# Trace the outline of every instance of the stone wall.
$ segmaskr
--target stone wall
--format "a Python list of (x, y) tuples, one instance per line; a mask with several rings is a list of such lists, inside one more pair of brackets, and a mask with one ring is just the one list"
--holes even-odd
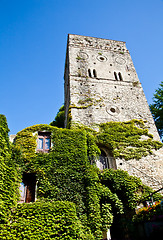
[[(140, 178), (144, 184), (149, 186), (156, 190), (157, 190), (163, 187), (163, 148), (157, 151), (153, 151), (153, 154), (142, 158), (143, 159), (137, 160), (133, 159), (133, 160), (126, 161), (122, 159), (116, 159), (117, 168), (120, 169), (127, 171), (130, 175), (135, 176)], [(163, 195), (163, 190), (162, 193)]]
[[(68, 38), (67, 52), (65, 72), (65, 102), (66, 116), (65, 127), (67, 124), (67, 116), (69, 111), (71, 111), (72, 123), (77, 122), (96, 129), (96, 124), (114, 121), (122, 122), (134, 119), (142, 119), (146, 122), (146, 126), (151, 134), (153, 134), (155, 140), (161, 141), (160, 140), (157, 130), (141, 85), (136, 72), (129, 52), (126, 47), (125, 42), (88, 37), (76, 35), (69, 35)], [(139, 176), (146, 183), (156, 189), (160, 184), (160, 180), (163, 175), (163, 156), (161, 150), (154, 154), (138, 161), (134, 160), (129, 161), (128, 164), (123, 161), (121, 164), (117, 158), (117, 168), (121, 168), (128, 171), (132, 175)], [(142, 173), (129, 165), (131, 163), (144, 173)], [(153, 180), (149, 181), (150, 175), (152, 180), (156, 178), (156, 182)]]
[(69, 99), (72, 107), (71, 111), (72, 121), (81, 123), (90, 126), (95, 123), (99, 123), (113, 121), (127, 121), (133, 119), (142, 119), (147, 121), (147, 126), (158, 141), (159, 137), (141, 85), (137, 75), (131, 58), (128, 50), (127, 50), (124, 42), (109, 40), (73, 35), (69, 35), (67, 52), (68, 51), (67, 63), (65, 73), (67, 85), (65, 87), (65, 102), (68, 109), (69, 105)]

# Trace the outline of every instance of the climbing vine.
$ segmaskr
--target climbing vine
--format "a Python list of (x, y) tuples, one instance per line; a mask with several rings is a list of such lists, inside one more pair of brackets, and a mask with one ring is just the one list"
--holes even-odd
[[(152, 150), (160, 148), (162, 144), (153, 140), (147, 129), (142, 121), (133, 120), (133, 121), (123, 123), (113, 122), (99, 125), (99, 131), (77, 124), (71, 129), (64, 129), (49, 125), (41, 124), (29, 127), (19, 132), (16, 137), (14, 147), (9, 152), (12, 160), (15, 164), (13, 169), (17, 169), (20, 174), (24, 172), (35, 173), (37, 181), (37, 202), (32, 204), (22, 204), (17, 206), (13, 204), (13, 214), (9, 216), (10, 226), (6, 223), (3, 227), (1, 237), (4, 240), (6, 236), (10, 236), (10, 239), (20, 239), (24, 236), (29, 235), (32, 239), (35, 229), (40, 223), (40, 232), (46, 237), (48, 233), (50, 238), (63, 239), (85, 239), (98, 240), (102, 238), (102, 234), (110, 227), (115, 217), (124, 215), (127, 211), (130, 216), (137, 204), (142, 201), (146, 189), (138, 178), (129, 176), (128, 173), (121, 170), (108, 169), (102, 172), (94, 165), (90, 165), (90, 159), (96, 158), (100, 155), (100, 151), (99, 147), (102, 146), (110, 150), (114, 157), (120, 157), (126, 159), (134, 158), (138, 159), (148, 154), (152, 154)], [(49, 153), (40, 153), (36, 151), (38, 132), (43, 131), (51, 132), (51, 136), (52, 146)], [(8, 195), (17, 194), (15, 186)], [(40, 238), (39, 232), (36, 231), (35, 240)], [(45, 221), (49, 222), (49, 228), (45, 229)], [(64, 227), (67, 220), (69, 224), (67, 231)], [(4, 197), (2, 200), (4, 206), (7, 201)], [(22, 230), (22, 226), (27, 226), (25, 231)], [(58, 228), (63, 228), (60, 234)], [(143, 140), (142, 136), (145, 136), (147, 140)], [(4, 181), (8, 184), (8, 177)], [(8, 138), (5, 132), (4, 139)], [(15, 201), (19, 197), (13, 197)], [(75, 228), (72, 230), (72, 223)], [(3, 155), (8, 154), (4, 151)], [(54, 214), (50, 213), (52, 209)], [(44, 211), (44, 217), (41, 216)], [(75, 219), (73, 223), (71, 218)], [(65, 217), (68, 212), (67, 219)], [(16, 175), (13, 175), (16, 180)]]
[[(100, 124), (100, 129), (98, 133), (97, 134), (98, 143), (99, 143), (105, 146), (112, 151), (114, 157), (118, 158), (116, 157), (122, 158), (126, 160), (133, 159), (140, 159), (143, 157), (149, 155), (147, 154), (152, 154), (152, 150), (154, 149), (156, 150), (162, 147), (162, 143), (158, 141), (153, 141), (153, 135), (149, 134), (148, 130), (145, 126), (144, 122), (141, 120), (130, 120), (132, 121), (124, 122), (111, 122)], [(145, 135), (146, 140), (142, 140)]]
[(10, 146), (8, 134), (9, 131), (6, 118), (4, 115), (0, 115), (0, 224), (3, 224), (8, 221), (8, 217), (9, 217), (11, 213), (11, 209), (15, 206), (16, 206), (19, 196), (18, 188), (19, 184), (18, 168), (17, 167), (11, 156), (12, 151), (12, 147)]
[(75, 205), (71, 202), (65, 201), (56, 201), (54, 202), (36, 202), (32, 204), (19, 204), (15, 210), (14, 208), (13, 216), (11, 220), (10, 224), (3, 226), (2, 231), (4, 231), (0, 233), (0, 238), (7, 240), (14, 239), (12, 240), (23, 239), (34, 239), (38, 240), (43, 239), (52, 239), (59, 240), (64, 239), (69, 240), (74, 239), (79, 239), (84, 240), (88, 239), (92, 240), (94, 239), (91, 233), (85, 233), (84, 228), (77, 216), (76, 211)]

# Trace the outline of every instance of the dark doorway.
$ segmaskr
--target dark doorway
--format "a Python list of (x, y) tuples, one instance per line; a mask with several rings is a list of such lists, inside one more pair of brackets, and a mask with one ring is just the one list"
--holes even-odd
[(24, 201), (27, 203), (33, 202), (35, 201), (35, 197), (36, 183), (36, 175), (33, 173), (24, 173), (23, 176), (23, 182), (25, 190), (25, 196)]

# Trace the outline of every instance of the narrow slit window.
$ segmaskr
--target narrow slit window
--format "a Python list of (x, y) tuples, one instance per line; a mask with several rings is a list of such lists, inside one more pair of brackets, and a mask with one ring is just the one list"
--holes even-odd
[(96, 79), (97, 77), (97, 73), (95, 69), (93, 69), (93, 74)]
[(118, 81), (117, 73), (115, 72), (114, 71), (115, 80)]
[(91, 72), (90, 68), (89, 70), (88, 68), (88, 76), (91, 77), (92, 77)]
[(118, 76), (119, 74), (119, 80), (122, 81), (123, 81), (122, 75), (119, 71)]

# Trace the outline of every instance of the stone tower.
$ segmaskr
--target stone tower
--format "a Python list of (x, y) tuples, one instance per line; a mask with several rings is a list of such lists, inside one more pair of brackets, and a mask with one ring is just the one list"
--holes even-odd
[[(67, 126), (69, 119), (69, 113), (71, 110), (71, 122), (80, 123), (93, 128), (96, 124), (113, 121), (123, 122), (135, 119), (142, 119), (146, 121), (146, 125), (152, 135), (153, 134), (155, 140), (160, 140), (158, 133), (140, 82), (136, 72), (129, 52), (126, 47), (125, 42), (75, 35), (68, 35), (67, 51), (65, 69), (65, 112), (66, 116), (65, 123), (65, 127)], [(157, 170), (161, 166), (163, 169), (163, 165), (160, 162), (160, 152), (153, 157), (141, 160), (151, 162), (148, 170), (146, 168), (145, 172), (148, 171), (152, 174), (152, 169), (155, 164), (157, 165)], [(130, 172), (129, 166), (124, 163), (120, 165), (117, 158), (117, 168), (121, 168)], [(133, 167), (131, 175), (137, 175), (141, 178), (140, 173), (133, 173)], [(141, 161), (139, 161), (140, 169), (143, 167)], [(132, 164), (138, 165), (132, 159)]]

